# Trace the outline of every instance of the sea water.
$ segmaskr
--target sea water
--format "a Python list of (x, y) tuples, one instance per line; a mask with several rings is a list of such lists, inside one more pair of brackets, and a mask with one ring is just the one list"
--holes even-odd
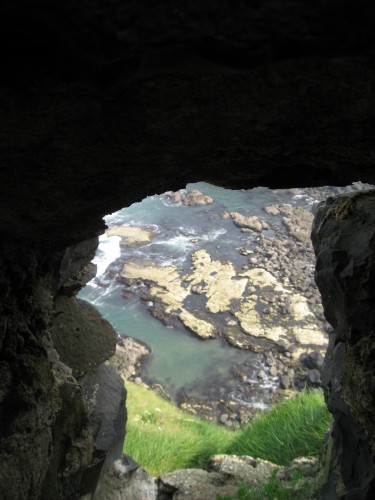
[[(79, 293), (79, 297), (92, 303), (113, 326), (119, 335), (135, 337), (151, 347), (152, 353), (144, 367), (143, 378), (147, 383), (159, 383), (174, 399), (182, 389), (196, 397), (206, 393), (212, 383), (218, 383), (229, 375), (231, 368), (238, 363), (247, 362), (259, 368), (259, 355), (228, 346), (223, 339), (200, 340), (183, 326), (168, 328), (150, 314), (145, 303), (141, 302), (135, 295), (125, 299), (121, 294), (123, 286), (114, 277), (126, 260), (147, 258), (161, 266), (174, 265), (179, 269), (186, 271), (190, 269), (192, 252), (201, 248), (208, 250), (214, 259), (230, 260), (239, 268), (248, 261), (236, 250), (249, 240), (249, 235), (241, 232), (231, 219), (221, 217), (225, 211), (239, 211), (244, 214), (261, 216), (274, 224), (282, 225), (282, 221), (264, 212), (263, 206), (284, 203), (311, 210), (318, 199), (307, 190), (273, 190), (263, 187), (246, 190), (229, 190), (201, 182), (187, 185), (186, 189), (197, 189), (212, 197), (213, 204), (201, 206), (187, 206), (170, 202), (165, 196), (154, 195), (105, 217), (105, 221), (108, 226), (126, 225), (151, 228), (155, 235), (151, 242), (135, 247), (120, 248), (120, 237), (102, 235), (94, 262), (99, 266), (97, 276)], [(355, 190), (367, 187), (357, 183)], [(273, 237), (272, 228), (264, 234)]]

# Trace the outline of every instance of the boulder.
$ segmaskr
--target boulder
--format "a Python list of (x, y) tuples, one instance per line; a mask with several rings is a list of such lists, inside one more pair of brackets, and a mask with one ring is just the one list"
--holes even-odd
[(145, 469), (141, 468), (132, 458), (127, 455), (122, 455), (122, 457), (114, 462), (110, 468), (102, 475), (98, 489), (92, 500), (156, 500), (158, 491), (155, 478), (149, 476)]
[(183, 195), (182, 199), (182, 203), (185, 205), (190, 206), (207, 205), (213, 203), (213, 199), (210, 196), (206, 195), (198, 190), (194, 189), (195, 190), (188, 191)]
[(59, 355), (62, 362), (73, 370), (73, 375), (77, 377), (93, 369), (111, 357), (115, 352), (117, 334), (109, 322), (105, 320), (93, 306), (82, 300), (77, 299), (74, 297), (60, 296), (56, 299), (55, 306), (55, 316), (50, 330), (53, 344)]
[(320, 386), (321, 384), (321, 375), (319, 370), (317, 369), (309, 369), (307, 375), (307, 382), (312, 385), (315, 386)]
[(316, 351), (313, 351), (309, 353), (305, 352), (301, 354), (299, 359), (302, 365), (309, 369), (316, 369), (320, 370), (322, 366), (323, 362), (323, 356), (320, 352)]
[(257, 232), (262, 232), (263, 228), (263, 226), (261, 220), (256, 216), (248, 216), (241, 214), (237, 212), (231, 212), (230, 215), (233, 221), (238, 227), (246, 229), (250, 229)]

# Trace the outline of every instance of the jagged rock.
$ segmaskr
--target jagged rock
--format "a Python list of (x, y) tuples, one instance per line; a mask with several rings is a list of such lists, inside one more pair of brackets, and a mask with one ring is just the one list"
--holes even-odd
[(94, 237), (67, 248), (65, 251), (59, 267), (59, 278), (57, 288), (61, 294), (73, 295), (86, 285), (86, 283), (96, 276), (96, 265), (92, 264), (91, 261), (94, 257), (98, 244), (98, 237)]
[(323, 498), (330, 498), (342, 495), (339, 490), (341, 480), (345, 486), (345, 498), (367, 499), (371, 497), (375, 482), (374, 452), (375, 438), (375, 430), (373, 414), (375, 406), (375, 378), (369, 375), (369, 361), (373, 356), (375, 323), (373, 301), (374, 264), (375, 260), (373, 240), (375, 231), (375, 191), (368, 192), (351, 194), (328, 199), (318, 207), (312, 235), (313, 242), (317, 258), (315, 278), (321, 293), (326, 318), (335, 329), (330, 334), (329, 344), (322, 370), (322, 381), (328, 407), (334, 417), (333, 434), (333, 454), (334, 460)]
[(155, 478), (149, 476), (145, 469), (141, 468), (131, 457), (122, 454), (122, 457), (114, 462), (110, 468), (102, 475), (97, 491), (92, 500), (156, 500), (158, 492), (157, 486)]
[(131, 226), (125, 225), (115, 226), (111, 228), (106, 230), (107, 236), (117, 236), (121, 237), (120, 246), (124, 248), (132, 246), (144, 245), (153, 240), (154, 234), (153, 230), (148, 228)]
[(323, 357), (321, 353), (316, 351), (313, 351), (309, 353), (308, 352), (302, 353), (299, 358), (302, 365), (309, 369), (316, 369), (320, 370), (322, 366), (323, 362)]
[(89, 423), (91, 429), (94, 437), (95, 451), (95, 456), (104, 469), (109, 467), (112, 462), (121, 456), (125, 434), (126, 414), (125, 402), (126, 398), (126, 392), (122, 378), (118, 375), (114, 368), (102, 364), (92, 372), (86, 374), (81, 380), (88, 411)]
[(213, 201), (211, 197), (199, 191), (194, 189), (195, 190), (187, 191), (182, 197), (182, 203), (188, 206), (207, 205), (212, 203)]
[(137, 366), (141, 361), (151, 353), (150, 349), (142, 342), (136, 339), (129, 337), (117, 339), (116, 351), (113, 357), (107, 362), (112, 366), (114, 366), (119, 373), (125, 380), (132, 376), (137, 375), (140, 370)]
[[(165, 474), (158, 479), (158, 483), (159, 495), (173, 495), (173, 499), (180, 500), (204, 500), (215, 499), (221, 493), (224, 480), (223, 474), (215, 472), (210, 472), (200, 469), (184, 469)], [(231, 488), (227, 491), (235, 492), (236, 488)]]
[(56, 299), (55, 307), (56, 311), (54, 320), (50, 329), (53, 342), (55, 347), (59, 354), (62, 361), (73, 370), (74, 377), (80, 376), (85, 373), (92, 370), (101, 363), (102, 363), (115, 354), (117, 335), (110, 323), (103, 318), (93, 306), (84, 301), (71, 297), (61, 296)]
[[(53, 346), (46, 351), (45, 342), (54, 312), (53, 301), (59, 288), (59, 268), (65, 250), (105, 231), (104, 215), (158, 192), (178, 188), (198, 179), (235, 188), (247, 188), (262, 184), (273, 187), (348, 183), (360, 177), (374, 183), (373, 132), (375, 97), (373, 3), (364, 1), (355, 10), (351, 2), (287, 2), (268, 0), (261, 2), (236, 2), (229, 16), (227, 2), (208, 2), (203, 10), (200, 2), (191, 2), (184, 8), (167, 8), (155, 1), (140, 11), (139, 1), (119, 2), (32, 2), (4, 0), (1, 7), (2, 82), (0, 91), (2, 131), (0, 238), (0, 377), (1, 391), (0, 496), (7, 500), (45, 498), (75, 498), (80, 490), (79, 470), (72, 476), (62, 474), (69, 445), (85, 428), (85, 411), (79, 403), (79, 388), (57, 359), (50, 359)], [(328, 302), (346, 304), (355, 319), (348, 329), (336, 318), (340, 331), (333, 335), (324, 373), (331, 385), (329, 400), (338, 421), (335, 431), (336, 456), (345, 462), (344, 474), (351, 497), (367, 487), (372, 477), (372, 455), (367, 443), (373, 434), (372, 381), (373, 377), (371, 329), (357, 333), (355, 310), (359, 308), (358, 325), (371, 316), (372, 307), (363, 312), (359, 292), (342, 301), (341, 281), (334, 278)], [(343, 264), (335, 248), (345, 252), (341, 239), (326, 248), (327, 266), (331, 257), (338, 274)], [(367, 240), (360, 224), (351, 229), (357, 251)], [(365, 273), (356, 260), (354, 281)], [(322, 269), (320, 288), (324, 290), (325, 273)], [(49, 486), (42, 490), (47, 474)], [(327, 362), (335, 361), (331, 372)]]
[(212, 198), (209, 196), (196, 189), (185, 191), (183, 190), (174, 192), (170, 190), (163, 195), (172, 203), (181, 203), (187, 206), (196, 206), (212, 204), (213, 202)]
[(248, 216), (241, 214), (237, 212), (231, 212), (230, 215), (233, 221), (238, 227), (246, 229), (250, 229), (255, 231), (258, 232), (262, 232), (263, 228), (261, 220), (256, 216)]

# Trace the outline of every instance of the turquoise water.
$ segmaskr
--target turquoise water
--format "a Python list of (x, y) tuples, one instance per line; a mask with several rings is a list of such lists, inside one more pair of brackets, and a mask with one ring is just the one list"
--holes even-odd
[[(214, 201), (211, 205), (189, 207), (170, 203), (165, 197), (156, 195), (107, 216), (105, 220), (109, 227), (122, 224), (151, 227), (156, 234), (152, 242), (133, 248), (119, 249), (120, 238), (102, 236), (95, 261), (98, 265), (98, 276), (80, 292), (79, 297), (91, 302), (114, 327), (120, 335), (130, 336), (146, 342), (152, 348), (152, 354), (145, 366), (143, 377), (147, 382), (158, 382), (171, 396), (176, 397), (181, 389), (197, 396), (204, 394), (213, 383), (220, 384), (230, 373), (231, 368), (238, 363), (248, 362), (259, 368), (260, 356), (247, 351), (242, 351), (229, 346), (219, 339), (202, 341), (183, 327), (168, 328), (149, 314), (146, 305), (133, 295), (129, 298), (122, 297), (123, 287), (115, 278), (126, 260), (146, 257), (161, 265), (174, 265), (181, 270), (189, 270), (192, 252), (201, 248), (207, 249), (213, 257), (222, 260), (230, 259), (238, 268), (247, 262), (247, 258), (239, 254), (236, 249), (244, 245), (250, 246), (252, 237), (255, 243), (259, 235), (252, 236), (239, 230), (230, 219), (222, 219), (223, 211), (240, 211), (244, 214), (263, 216), (273, 224), (281, 224), (280, 220), (265, 213), (263, 206), (282, 203), (311, 208), (316, 200), (310, 193), (302, 191), (276, 190), (260, 187), (245, 191), (233, 191), (202, 183), (188, 184), (187, 189), (197, 189), (212, 197)], [(273, 236), (272, 229), (263, 233)]]
[(120, 335), (130, 336), (146, 342), (152, 349), (152, 354), (144, 369), (143, 378), (150, 383), (160, 383), (169, 395), (175, 398), (181, 388), (189, 389), (196, 392), (198, 386), (203, 393), (208, 387), (207, 380), (215, 375), (218, 379), (229, 376), (230, 368), (238, 362), (249, 361), (256, 358), (256, 354), (246, 351), (241, 351), (230, 347), (223, 341), (219, 339), (204, 341), (192, 335), (185, 328), (168, 328), (145, 311), (145, 306), (135, 299), (125, 300), (114, 290), (112, 294), (104, 299), (100, 298), (100, 290), (87, 288), (80, 296), (93, 303), (107, 320), (111, 323)]

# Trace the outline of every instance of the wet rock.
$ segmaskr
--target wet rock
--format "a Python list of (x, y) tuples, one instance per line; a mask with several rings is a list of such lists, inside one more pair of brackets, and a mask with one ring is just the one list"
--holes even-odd
[(272, 377), (276, 377), (278, 373), (277, 368), (275, 366), (271, 366), (269, 372)]
[(260, 370), (257, 375), (258, 378), (262, 380), (266, 379), (267, 377), (267, 376), (264, 370)]
[(264, 209), (268, 214), (276, 216), (276, 215), (280, 215), (280, 211), (277, 205), (270, 205), (265, 207), (264, 208)]
[(207, 205), (212, 203), (213, 201), (211, 197), (205, 194), (198, 190), (194, 189), (192, 190), (182, 190), (174, 192), (173, 191), (169, 191), (163, 194), (163, 195), (170, 203), (181, 204), (188, 206), (192, 206)]
[(239, 227), (245, 229), (250, 229), (252, 230), (260, 233), (263, 229), (262, 223), (260, 219), (256, 216), (248, 216), (241, 214), (237, 212), (231, 212), (230, 215), (234, 223)]
[(182, 195), (182, 203), (188, 206), (208, 205), (209, 204), (213, 203), (213, 199), (209, 196), (203, 193), (198, 190), (194, 189), (195, 190), (188, 191)]
[(141, 227), (130, 226), (124, 225), (116, 226), (106, 230), (107, 236), (117, 236), (121, 237), (120, 246), (126, 248), (126, 247), (142, 245), (149, 243), (154, 237), (154, 233), (152, 229)]

